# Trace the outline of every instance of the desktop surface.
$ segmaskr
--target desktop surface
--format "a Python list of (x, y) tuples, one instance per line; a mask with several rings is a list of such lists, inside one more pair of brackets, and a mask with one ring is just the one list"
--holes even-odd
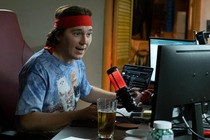
[[(76, 138), (85, 139), (98, 140), (97, 131), (97, 127), (91, 127), (93, 126), (87, 127), (81, 126), (83, 127), (75, 126), (71, 126), (69, 125), (59, 132), (56, 136), (51, 139), (54, 140), (60, 140), (66, 138)], [(114, 132), (114, 140), (125, 140), (132, 137), (133, 136), (128, 136), (125, 131), (129, 129), (121, 128), (116, 126)], [(135, 130), (139, 129), (140, 130), (144, 130), (149, 132), (150, 128), (148, 125), (139, 125), (139, 127)], [(132, 138), (137, 138), (138, 137), (134, 137)], [(142, 135), (144, 135), (143, 133)], [(131, 140), (133, 139), (129, 139)]]
[[(77, 122), (67, 126), (63, 129), (56, 135), (52, 138), (52, 140), (56, 140), (67, 139), (65, 140), (71, 139), (75, 139), (79, 138), (82, 139), (97, 140), (99, 139), (97, 135), (97, 123), (95, 122), (81, 121), (79, 121)], [(114, 140), (140, 140), (144, 139), (146, 140), (146, 137), (145, 132), (148, 132), (152, 130), (152, 129), (149, 124), (150, 123), (136, 123), (137, 127), (134, 129), (133, 127), (132, 129), (121, 127), (115, 126), (114, 135)], [(175, 135), (174, 140), (190, 140), (192, 139), (192, 135), (188, 133), (187, 135), (179, 135), (181, 136)], [(125, 118), (118, 116), (117, 115), (116, 121), (120, 123), (128, 122), (129, 121)], [(129, 130), (133, 130), (138, 132), (139, 131), (138, 135), (131, 135), (128, 133), (125, 132)], [(205, 138), (208, 140), (210, 140), (209, 138)]]
[[(67, 138), (69, 139), (78, 138), (83, 139), (98, 140), (97, 133), (97, 127), (73, 127), (69, 125), (59, 132), (56, 136), (51, 139), (54, 140), (58, 140), (65, 139), (67, 140)], [(126, 131), (129, 129), (124, 129), (116, 127), (115, 126), (114, 136), (113, 140), (140, 140), (144, 139), (146, 140), (146, 137), (142, 137), (134, 136), (126, 134)], [(139, 124), (139, 126), (136, 130), (140, 132), (143, 132), (151, 130), (151, 129), (148, 124)], [(191, 139), (191, 135), (187, 134), (189, 135), (178, 136), (174, 137), (174, 140), (189, 140)], [(210, 140), (210, 139), (206, 139), (209, 140)], [(144, 135), (143, 133), (142, 135)], [(143, 130), (145, 131), (142, 131)]]

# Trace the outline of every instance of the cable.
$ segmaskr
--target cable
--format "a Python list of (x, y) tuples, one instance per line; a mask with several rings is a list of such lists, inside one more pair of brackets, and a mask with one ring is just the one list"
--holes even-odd
[(210, 121), (207, 119), (210, 117), (205, 115), (207, 114), (203, 114), (203, 116), (206, 122), (210, 125)]
[(199, 135), (193, 130), (192, 129), (187, 122), (184, 116), (182, 116), (182, 118), (187, 128), (195, 135), (199, 138), (203, 140), (208, 140), (206, 139), (202, 136)]

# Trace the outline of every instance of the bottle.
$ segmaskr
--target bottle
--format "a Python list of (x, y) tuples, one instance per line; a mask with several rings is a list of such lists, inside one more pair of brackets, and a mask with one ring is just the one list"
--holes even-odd
[(147, 138), (149, 140), (174, 140), (174, 134), (171, 128), (172, 128), (172, 123), (168, 121), (160, 120), (156, 120), (158, 121), (154, 121), (153, 126), (154, 127), (152, 131), (149, 134)]
[(125, 107), (128, 112), (135, 110), (136, 110), (137, 106), (137, 105), (133, 97), (130, 95), (129, 90), (121, 74), (116, 66), (114, 67), (113, 67), (108, 70), (107, 71), (108, 76), (109, 76), (111, 82), (115, 89), (117, 98), (119, 104), (122, 104), (122, 107)]

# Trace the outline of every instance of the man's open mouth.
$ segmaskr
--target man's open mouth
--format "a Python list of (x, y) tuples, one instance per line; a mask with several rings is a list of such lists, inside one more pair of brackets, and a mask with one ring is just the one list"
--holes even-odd
[(77, 50), (85, 50), (87, 48), (76, 47)]

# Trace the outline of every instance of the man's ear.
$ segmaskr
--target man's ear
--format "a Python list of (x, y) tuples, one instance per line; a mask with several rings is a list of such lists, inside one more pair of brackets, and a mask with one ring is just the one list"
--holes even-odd
[(60, 34), (56, 34), (56, 36), (55, 36), (58, 41), (60, 41), (61, 35)]
[(58, 32), (56, 32), (55, 36), (58, 42), (59, 41), (60, 41), (62, 36), (62, 32), (60, 31)]

